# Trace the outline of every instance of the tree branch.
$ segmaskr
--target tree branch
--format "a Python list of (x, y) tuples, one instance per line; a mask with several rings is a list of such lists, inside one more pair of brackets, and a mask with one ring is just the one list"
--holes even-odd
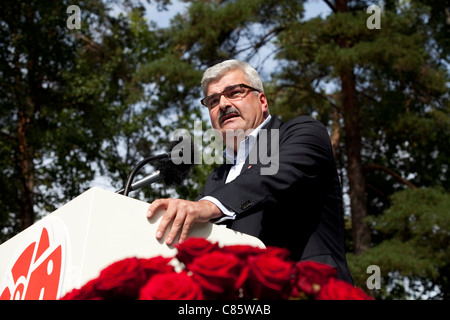
[(330, 7), (333, 12), (336, 12), (337, 10), (334, 4), (333, 4), (328, 0), (324, 0), (325, 3)]
[(237, 55), (241, 53), (249, 50), (252, 49), (252, 53), (250, 53), (249, 57), (253, 56), (260, 48), (273, 38), (275, 37), (285, 29), (286, 29), (286, 26), (278, 26), (270, 31), (259, 39), (259, 41), (250, 44), (250, 45), (243, 48), (235, 52), (234, 55)]
[(413, 189), (418, 188), (414, 184), (407, 180), (403, 178), (398, 174), (390, 169), (384, 166), (377, 164), (368, 164), (363, 167), (367, 170), (377, 170), (382, 171), (390, 175), (400, 182), (404, 184)]
[(317, 92), (311, 88), (308, 87), (304, 87), (296, 85), (283, 85), (286, 87), (290, 87), (295, 88), (300, 90), (304, 90), (312, 94), (313, 95), (323, 99), (330, 103), (333, 108), (339, 113), (341, 113), (340, 107), (333, 102), (329, 97), (329, 95), (325, 95), (318, 92)]
[(96, 50), (103, 51), (102, 46), (93, 40), (88, 38), (82, 34), (80, 33), (76, 33), (76, 37), (81, 40), (82, 40), (88, 44), (87, 47), (88, 48), (91, 50), (95, 51)]
[(7, 131), (2, 130), (1, 132), (0, 130), (0, 134), (3, 138), (1, 139), (4, 139), (8, 141), (15, 141), (16, 139), (17, 138), (11, 135), (12, 134), (5, 132)]

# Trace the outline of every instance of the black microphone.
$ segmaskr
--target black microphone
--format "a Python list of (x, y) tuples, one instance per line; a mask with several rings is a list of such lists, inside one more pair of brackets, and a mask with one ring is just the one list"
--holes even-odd
[[(131, 172), (127, 181), (126, 187), (115, 192), (127, 196), (129, 192), (143, 187), (155, 182), (163, 180), (164, 183), (168, 186), (172, 186), (179, 185), (187, 176), (194, 161), (194, 148), (192, 140), (189, 146), (189, 156), (185, 155), (184, 151), (180, 146), (180, 142), (184, 139), (181, 135), (177, 141), (172, 141), (169, 147), (170, 152), (165, 153), (147, 158), (141, 161)], [(157, 171), (150, 175), (132, 184), (131, 182), (136, 172), (146, 164), (152, 161), (158, 160), (156, 167)], [(180, 162), (179, 164), (175, 164), (173, 160), (178, 160), (175, 162)]]

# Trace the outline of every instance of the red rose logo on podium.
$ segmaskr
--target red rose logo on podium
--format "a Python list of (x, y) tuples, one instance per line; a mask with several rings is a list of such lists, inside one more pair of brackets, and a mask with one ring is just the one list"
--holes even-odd
[(17, 259), (13, 260), (12, 266), (9, 270), (5, 283), (0, 288), (0, 300), (53, 300), (57, 299), (61, 288), (63, 265), (63, 241), (56, 241), (51, 226), (43, 226), (40, 230), (40, 234), (37, 240), (36, 237), (39, 233), (34, 233), (36, 238), (24, 245), (25, 249), (19, 254)]

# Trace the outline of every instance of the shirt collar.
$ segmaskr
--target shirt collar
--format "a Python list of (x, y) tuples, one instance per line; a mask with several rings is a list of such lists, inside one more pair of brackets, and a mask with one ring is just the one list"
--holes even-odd
[(269, 121), (272, 115), (269, 115), (264, 121), (247, 136), (247, 138), (240, 143), (237, 154), (235, 154), (233, 149), (227, 145), (223, 153), (223, 154), (227, 161), (227, 163), (231, 163), (236, 164), (242, 158), (245, 160), (248, 155), (249, 151), (253, 146), (260, 131)]

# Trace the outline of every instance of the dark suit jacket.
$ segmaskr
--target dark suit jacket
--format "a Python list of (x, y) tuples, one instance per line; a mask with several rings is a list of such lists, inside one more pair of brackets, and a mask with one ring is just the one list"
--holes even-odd
[[(285, 123), (273, 116), (266, 126), (268, 137), (279, 138), (279, 150), (272, 150), (270, 138), (265, 145), (256, 143), (251, 152), (257, 152), (257, 164), (249, 161), (256, 158), (248, 157), (239, 176), (232, 182), (224, 184), (231, 164), (223, 164), (211, 173), (198, 199), (204, 196), (213, 196), (225, 206), (236, 213), (236, 220), (227, 223), (231, 229), (255, 236), (269, 246), (286, 247), (291, 253), (291, 258), (297, 261), (310, 260), (328, 264), (338, 269), (338, 278), (353, 283), (345, 258), (342, 196), (341, 187), (335, 164), (328, 132), (322, 124), (309, 116), (301, 116)], [(262, 175), (260, 170), (275, 163), (268, 163), (267, 155), (272, 157), (272, 162), (276, 160), (275, 154), (279, 155), (278, 169), (276, 174)], [(262, 150), (261, 146), (267, 147), (269, 152)], [(271, 135), (269, 130), (274, 130)]]

